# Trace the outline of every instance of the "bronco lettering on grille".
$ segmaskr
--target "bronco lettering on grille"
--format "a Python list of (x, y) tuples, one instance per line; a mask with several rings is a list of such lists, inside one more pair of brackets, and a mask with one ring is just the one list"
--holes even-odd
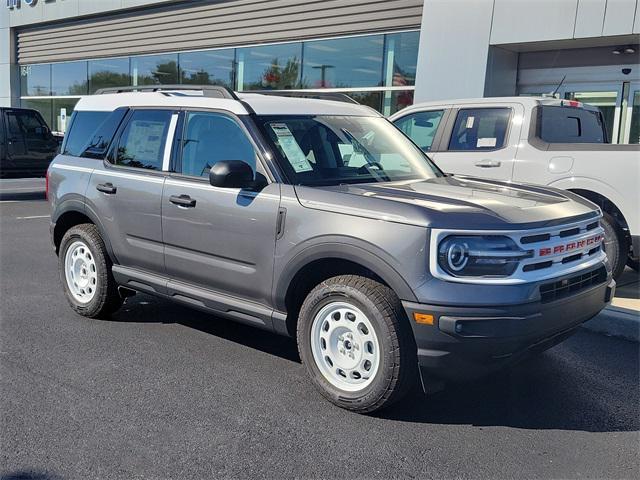
[(565, 244), (557, 245), (553, 247), (547, 247), (539, 249), (539, 256), (546, 256), (554, 254), (566, 253), (569, 252), (587, 247), (594, 246), (600, 243), (604, 238), (604, 234), (599, 234), (588, 238), (580, 240), (572, 241)]

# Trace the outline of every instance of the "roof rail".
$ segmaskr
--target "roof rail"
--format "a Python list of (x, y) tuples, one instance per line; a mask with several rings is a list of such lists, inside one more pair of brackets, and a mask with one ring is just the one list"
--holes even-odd
[(304, 98), (328, 100), (354, 104), (360, 104), (346, 93), (328, 92), (307, 91), (291, 90), (244, 90), (240, 93), (247, 93), (291, 97)]
[(132, 86), (110, 87), (98, 89), (94, 94), (105, 94), (129, 92), (152, 92), (175, 91), (202, 91), (204, 96), (208, 97), (232, 99), (238, 100), (237, 94), (230, 89), (226, 87), (214, 85), (192, 85), (169, 84), (165, 85), (152, 85)]

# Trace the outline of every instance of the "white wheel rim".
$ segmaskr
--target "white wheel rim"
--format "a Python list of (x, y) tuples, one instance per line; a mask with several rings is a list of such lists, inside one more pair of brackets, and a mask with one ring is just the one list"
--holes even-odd
[(75, 300), (80, 303), (85, 304), (91, 301), (95, 295), (97, 287), (97, 271), (94, 257), (89, 248), (83, 241), (74, 241), (66, 251), (65, 260), (65, 276), (68, 288)]
[(315, 363), (324, 377), (334, 386), (342, 390), (352, 392), (360, 391), (366, 387), (374, 380), (380, 364), (380, 346), (373, 325), (362, 311), (353, 305), (345, 302), (333, 302), (324, 306), (315, 316), (311, 330), (311, 347)]

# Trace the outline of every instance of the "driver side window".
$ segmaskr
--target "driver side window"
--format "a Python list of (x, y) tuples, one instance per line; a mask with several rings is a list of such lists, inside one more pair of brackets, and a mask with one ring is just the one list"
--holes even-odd
[(434, 110), (419, 112), (405, 116), (395, 121), (395, 125), (409, 137), (417, 145), (425, 152), (430, 151), (437, 131), (445, 110)]
[(248, 163), (255, 172), (256, 168), (256, 154), (252, 144), (241, 127), (231, 118), (223, 114), (211, 112), (189, 112), (187, 115), (182, 144), (182, 159), (181, 174), (198, 177), (208, 177), (211, 167), (220, 161), (231, 160), (240, 160)]

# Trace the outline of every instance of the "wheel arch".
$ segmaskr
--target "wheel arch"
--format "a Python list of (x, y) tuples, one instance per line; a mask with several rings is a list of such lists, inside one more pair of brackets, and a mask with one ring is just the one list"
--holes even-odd
[(282, 333), (294, 335), (297, 321), (297, 315), (300, 307), (309, 292), (322, 281), (337, 275), (350, 274), (359, 275), (376, 280), (392, 289), (402, 300), (417, 301), (412, 290), (405, 280), (390, 264), (373, 253), (357, 246), (334, 243), (327, 243), (307, 248), (294, 257), (285, 267), (279, 276), (274, 292), (274, 302), (276, 310), (287, 313), (281, 322), (274, 322), (276, 329)]
[(75, 199), (71, 199), (64, 202), (57, 208), (52, 220), (54, 225), (52, 233), (56, 254), (59, 254), (59, 248), (65, 233), (71, 228), (77, 225), (85, 223), (95, 224), (99, 231), (106, 248), (108, 254), (112, 262), (115, 263), (115, 256), (108, 238), (105, 234), (105, 231), (102, 222), (94, 212), (86, 208), (83, 203)]

